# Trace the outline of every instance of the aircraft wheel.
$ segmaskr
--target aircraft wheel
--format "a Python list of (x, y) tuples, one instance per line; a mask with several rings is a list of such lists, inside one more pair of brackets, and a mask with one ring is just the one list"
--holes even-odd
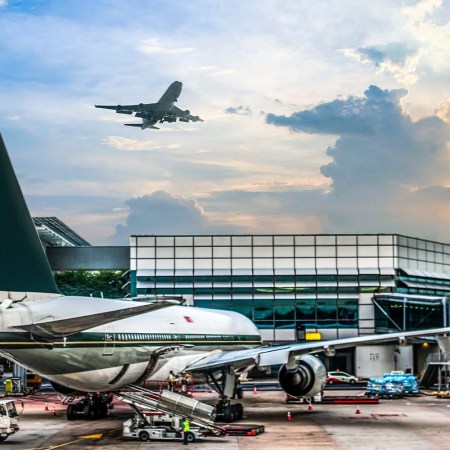
[(91, 404), (86, 404), (83, 409), (83, 417), (88, 420), (92, 420), (94, 416), (94, 412)]
[(192, 432), (188, 432), (187, 431), (186, 436), (187, 434), (186, 439), (188, 443), (192, 443), (195, 442), (195, 436)]
[(242, 420), (244, 414), (243, 405), (239, 403), (238, 403), (234, 405), (235, 407), (235, 420)]
[(71, 421), (71, 420), (75, 420), (74, 407), (74, 405), (70, 404), (67, 406), (66, 413), (66, 418)]
[(233, 422), (234, 418), (233, 409), (231, 406), (225, 406), (223, 412), (223, 416), (224, 420), (226, 423), (230, 423)]
[(148, 441), (149, 439), (149, 433), (145, 431), (141, 431), (139, 434), (139, 439), (142, 441)]

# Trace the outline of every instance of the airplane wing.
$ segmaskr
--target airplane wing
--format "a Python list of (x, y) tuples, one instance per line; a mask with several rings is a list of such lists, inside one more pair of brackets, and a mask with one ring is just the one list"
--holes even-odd
[(187, 122), (191, 121), (196, 122), (198, 121), (203, 122), (203, 121), (199, 116), (195, 116), (191, 115), (189, 110), (182, 110), (176, 106), (175, 105), (170, 109), (169, 116), (173, 116), (180, 119), (180, 121), (184, 121)]
[(131, 114), (134, 112), (145, 112), (150, 113), (156, 109), (159, 103), (153, 103), (147, 104), (139, 103), (141, 104), (129, 105), (115, 105), (117, 106), (109, 105), (95, 105), (96, 108), (98, 108), (114, 110), (118, 113), (127, 114)]
[(450, 327), (416, 331), (379, 334), (349, 338), (324, 341), (305, 342), (271, 347), (263, 347), (247, 350), (241, 350), (209, 355), (201, 359), (196, 361), (185, 369), (185, 371), (192, 372), (213, 372), (222, 368), (230, 367), (234, 370), (255, 365), (259, 367), (287, 364), (290, 359), (308, 353), (324, 352), (326, 353), (333, 352), (337, 349), (352, 347), (364, 344), (383, 343), (395, 341), (399, 342), (411, 337), (420, 337), (440, 335), (450, 333)]
[[(16, 325), (9, 327), (15, 329), (21, 329), (34, 335), (47, 339), (59, 338), (71, 335), (81, 331), (103, 325), (111, 322), (171, 306), (178, 305), (179, 301), (166, 299), (149, 302), (137, 302), (114, 300), (99, 299), (78, 297), (57, 297), (59, 298), (34, 303), (30, 302), (27, 306), (31, 313), (34, 319), (33, 323)], [(49, 316), (49, 305), (54, 304), (53, 310), (63, 311), (59, 317)], [(86, 310), (95, 311), (91, 314), (87, 315), (79, 315)]]

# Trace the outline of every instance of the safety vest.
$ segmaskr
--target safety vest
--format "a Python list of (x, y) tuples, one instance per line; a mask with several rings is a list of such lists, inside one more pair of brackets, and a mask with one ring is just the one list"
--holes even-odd
[(188, 421), (186, 419), (184, 422), (183, 420), (182, 426), (182, 430), (183, 432), (187, 432), (190, 431), (190, 425)]

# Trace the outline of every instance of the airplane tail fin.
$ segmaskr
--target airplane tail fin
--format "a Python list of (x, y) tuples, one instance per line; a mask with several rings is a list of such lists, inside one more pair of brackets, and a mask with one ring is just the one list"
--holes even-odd
[(27, 206), (4, 143), (0, 135), (0, 226), (0, 234), (2, 254), (0, 258), (0, 291), (46, 293), (60, 294)]

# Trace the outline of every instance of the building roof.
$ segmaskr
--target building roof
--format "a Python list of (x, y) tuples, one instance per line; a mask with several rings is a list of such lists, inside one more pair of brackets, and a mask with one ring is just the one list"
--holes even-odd
[(84, 239), (60, 220), (56, 217), (34, 217), (33, 220), (40, 239), (46, 246), (55, 247), (91, 246), (91, 244)]

